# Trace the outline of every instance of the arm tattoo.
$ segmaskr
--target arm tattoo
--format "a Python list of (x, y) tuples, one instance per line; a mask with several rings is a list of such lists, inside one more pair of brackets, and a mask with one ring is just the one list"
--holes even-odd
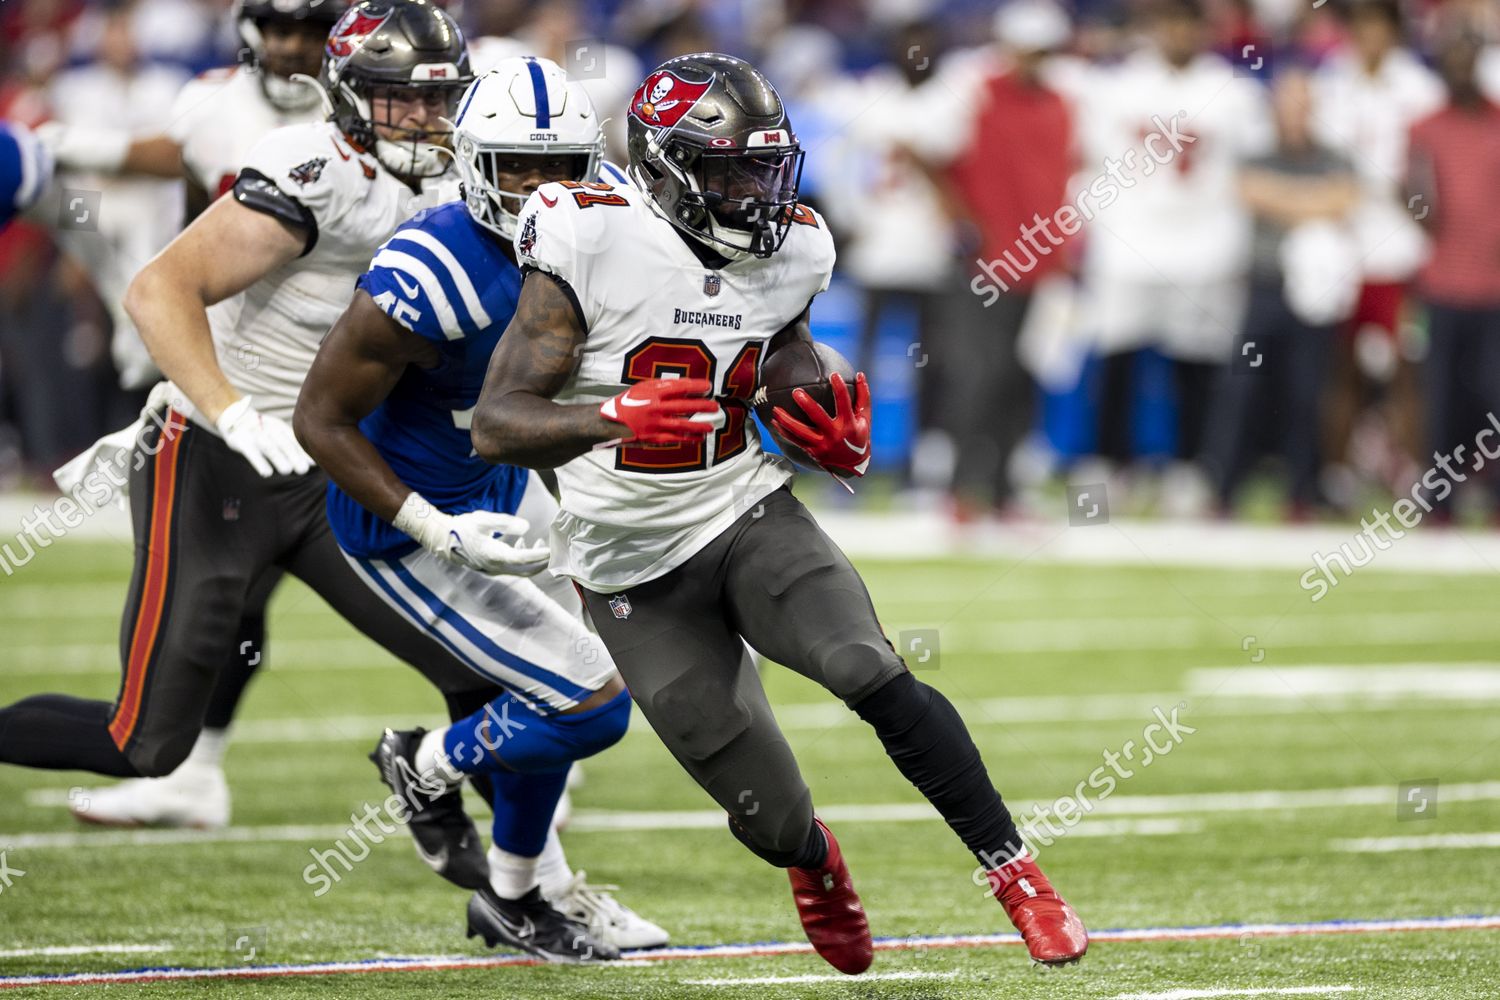
[(595, 444), (619, 436), (620, 426), (604, 419), (593, 404), (563, 405), (552, 401), (572, 376), (580, 360), (586, 335), (582, 320), (564, 285), (548, 274), (532, 270), (525, 279), (517, 309), (491, 359), (484, 386), (473, 416), (472, 433), (475, 450), (488, 461), (544, 469), (559, 466), (590, 449)]

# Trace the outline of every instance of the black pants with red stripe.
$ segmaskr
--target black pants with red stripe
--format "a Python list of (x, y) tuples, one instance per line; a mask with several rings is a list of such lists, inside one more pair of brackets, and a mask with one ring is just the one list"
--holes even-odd
[(346, 562), (333, 537), (326, 518), (326, 478), (322, 473), (264, 478), (213, 434), (172, 415), (166, 424), (175, 434), (154, 425), (142, 436), (130, 480), (136, 559), (121, 625), (122, 684), (114, 703), (53, 694), (34, 696), (0, 710), (0, 762), (51, 769), (81, 769), (114, 776), (160, 776), (171, 772), (186, 758), (204, 725), (205, 714), (224, 667), (236, 657), (245, 612), (261, 609), (284, 572), (300, 578), (361, 632), (423, 673), (443, 694), (455, 719), (476, 710), (502, 691), (421, 630), (394, 614)]

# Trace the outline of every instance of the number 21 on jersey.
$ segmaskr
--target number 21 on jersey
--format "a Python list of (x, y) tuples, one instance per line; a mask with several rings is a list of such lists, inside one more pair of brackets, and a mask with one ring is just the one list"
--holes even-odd
[[(727, 368), (717, 397), (722, 404), (729, 400), (744, 401), (746, 405), (724, 405), (726, 421), (720, 430), (697, 441), (666, 445), (626, 444), (617, 449), (616, 468), (640, 473), (673, 473), (706, 469), (711, 461), (716, 464), (740, 454), (747, 446), (748, 401), (754, 392), (762, 343), (754, 342), (743, 345)], [(621, 380), (629, 385), (648, 379), (674, 376), (708, 380), (711, 385), (720, 386), (716, 378), (718, 359), (703, 340), (654, 337), (643, 342), (626, 354)]]

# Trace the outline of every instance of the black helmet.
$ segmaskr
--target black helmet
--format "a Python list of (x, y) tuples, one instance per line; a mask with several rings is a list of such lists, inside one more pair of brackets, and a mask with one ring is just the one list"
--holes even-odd
[(397, 123), (375, 119), (372, 95), (377, 88), (434, 91), (447, 103), (442, 118), (452, 120), (457, 99), (473, 79), (465, 40), (455, 20), (429, 0), (360, 0), (341, 17), (330, 33), (324, 52), (322, 82), (334, 106), (333, 119), (354, 142), (374, 151), (386, 168), (407, 179), (440, 175), (447, 169), (447, 129), (405, 130), (401, 139), (385, 139), (376, 132), (376, 126), (397, 127)]
[(795, 211), (803, 154), (777, 92), (760, 72), (742, 60), (718, 53), (698, 53), (670, 59), (646, 77), (631, 102), (628, 121), (629, 168), (633, 179), (670, 223), (719, 252), (733, 258), (770, 256), (783, 244)]
[(316, 88), (270, 72), (264, 63), (265, 54), (264, 27), (267, 23), (290, 24), (308, 24), (325, 35), (348, 7), (348, 0), (241, 0), (236, 4), (235, 20), (239, 35), (245, 47), (241, 54), (241, 61), (259, 73), (262, 91), (273, 106), (283, 111), (305, 111), (315, 106), (319, 99)]

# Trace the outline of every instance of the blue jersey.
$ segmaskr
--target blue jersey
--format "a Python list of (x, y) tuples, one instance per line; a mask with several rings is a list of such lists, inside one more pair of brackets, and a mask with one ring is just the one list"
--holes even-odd
[[(452, 202), (421, 212), (406, 223), (382, 246), (358, 284), (397, 323), (435, 345), (441, 358), (435, 368), (409, 366), (388, 397), (359, 426), (401, 480), (445, 513), (458, 514), (480, 509), (515, 513), (530, 476), (526, 469), (487, 463), (473, 452), (469, 422), (480, 393), (491, 354), (514, 313), (523, 275), (505, 253), (501, 239), (474, 221), (462, 202)], [(417, 548), (415, 540), (371, 513), (331, 482), (328, 509), (333, 534), (346, 552), (363, 558), (397, 558)]]

